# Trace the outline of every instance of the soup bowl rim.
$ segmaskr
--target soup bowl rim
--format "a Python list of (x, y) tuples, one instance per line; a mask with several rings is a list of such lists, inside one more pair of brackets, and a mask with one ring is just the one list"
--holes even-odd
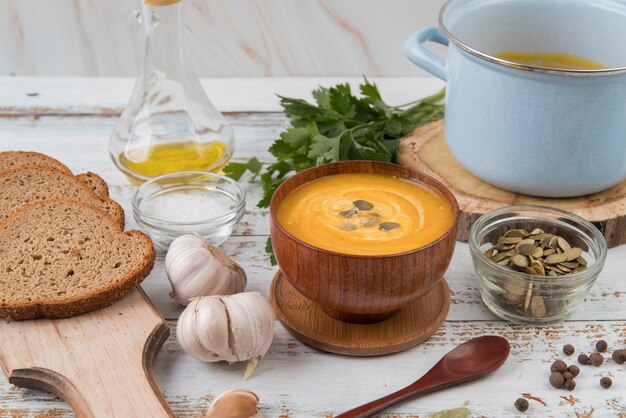
[[(281, 184), (276, 190), (270, 202), (270, 209), (271, 223), (275, 225), (280, 231), (283, 234), (300, 245), (312, 250), (331, 256), (361, 259), (386, 259), (405, 256), (429, 249), (436, 246), (447, 239), (450, 234), (456, 232), (460, 210), (456, 199), (451, 190), (440, 181), (429, 175), (423, 172), (392, 163), (364, 160), (352, 160), (326, 164), (310, 168), (297, 173)], [(322, 167), (331, 165), (342, 166), (355, 166), (359, 163), (365, 162), (378, 166), (390, 168), (399, 168), (418, 175), (418, 177), (426, 178), (433, 182), (434, 186), (416, 179), (405, 177), (400, 177), (411, 182), (420, 184), (433, 189), (440, 193), (448, 203), (452, 206), (453, 212), (453, 218), (450, 227), (435, 240), (427, 244), (409, 250), (387, 254), (353, 254), (345, 253), (324, 249), (308, 243), (287, 231), (278, 220), (277, 214), (280, 204), (276, 203), (278, 193), (282, 188), (286, 188), (286, 184), (300, 174), (312, 170), (316, 170)], [(358, 171), (354, 171), (320, 176), (305, 182), (285, 195), (285, 197), (294, 191), (303, 186), (317, 180), (335, 175), (352, 174), (378, 174), (389, 175), (389, 173), (366, 173)]]

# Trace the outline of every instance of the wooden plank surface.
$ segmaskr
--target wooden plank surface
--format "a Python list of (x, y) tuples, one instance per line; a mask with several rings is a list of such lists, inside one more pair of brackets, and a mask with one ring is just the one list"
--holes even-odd
[[(434, 411), (466, 404), (474, 416), (501, 417), (520, 416), (511, 404), (524, 392), (542, 399), (547, 406), (531, 400), (534, 416), (583, 417), (593, 410), (593, 417), (626, 416), (626, 401), (623, 396), (626, 379), (626, 367), (609, 363), (598, 369), (585, 367), (577, 380), (578, 388), (572, 393), (550, 389), (547, 379), (549, 363), (557, 357), (563, 344), (572, 343), (580, 350), (590, 353), (595, 340), (604, 337), (612, 347), (626, 348), (626, 315), (625, 296), (626, 246), (610, 249), (606, 266), (590, 295), (570, 320), (560, 325), (543, 328), (514, 327), (497, 320), (483, 307), (466, 244), (458, 244), (447, 276), (452, 293), (452, 303), (447, 322), (428, 342), (403, 353), (378, 358), (356, 359), (321, 353), (298, 342), (277, 323), (275, 340), (266, 359), (248, 382), (241, 383), (242, 365), (202, 364), (182, 352), (175, 341), (175, 321), (182, 309), (167, 297), (170, 290), (163, 268), (163, 254), (159, 254), (155, 269), (142, 287), (169, 321), (172, 333), (156, 360), (154, 374), (168, 401), (179, 416), (196, 416), (205, 410), (211, 398), (227, 388), (241, 386), (255, 391), (261, 398), (261, 414), (268, 417), (326, 417), (406, 385), (418, 377), (455, 345), (471, 337), (486, 334), (503, 335), (511, 340), (513, 348), (509, 362), (492, 377), (408, 403), (383, 416), (390, 418), (424, 417)], [(108, 137), (115, 123), (115, 113), (92, 114), (105, 107), (87, 99), (90, 83), (84, 80), (78, 83), (81, 91), (72, 90), (69, 81), (39, 83), (42, 91), (64, 92), (71, 97), (85, 96), (85, 101), (65, 114), (60, 104), (54, 114), (43, 116), (32, 107), (19, 105), (12, 110), (6, 108), (13, 101), (3, 93), (0, 98), (4, 110), (0, 114), (0, 149), (34, 149), (59, 158), (77, 172), (91, 170), (100, 174), (110, 183), (112, 196), (125, 207), (129, 228), (137, 227), (130, 212), (130, 196), (133, 189), (111, 163), (107, 154)], [(244, 182), (249, 194), (246, 215), (232, 237), (224, 245), (225, 251), (244, 266), (249, 275), (249, 288), (266, 294), (275, 269), (267, 262), (263, 249), (268, 232), (268, 212), (255, 207), (260, 195), (259, 185)], [(237, 137), (236, 160), (244, 160), (253, 155), (268, 161), (267, 147), (288, 122), (279, 113), (237, 113), (227, 115)], [(71, 417), (67, 404), (44, 392), (12, 388), (4, 379), (0, 379), (0, 417)], [(615, 386), (609, 390), (600, 389), (598, 382), (601, 375), (612, 375)], [(102, 102), (113, 103), (119, 99), (106, 99), (106, 82), (94, 81), (94, 85), (101, 85)], [(245, 109), (248, 102), (241, 92), (230, 104)], [(49, 98), (49, 103), (66, 103), (61, 96)], [(11, 87), (10, 80), (0, 78), (0, 86)], [(110, 90), (112, 98), (115, 94), (114, 82)], [(318, 84), (310, 78), (307, 83)]]

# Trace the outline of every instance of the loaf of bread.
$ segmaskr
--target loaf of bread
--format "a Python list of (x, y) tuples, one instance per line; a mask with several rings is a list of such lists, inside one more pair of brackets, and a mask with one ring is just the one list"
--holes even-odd
[[(71, 175), (72, 173), (69, 168), (57, 160), (44, 154), (28, 151), (5, 151), (0, 153), (0, 172), (13, 169), (38, 166), (54, 168), (67, 174)], [(95, 173), (87, 172), (89, 173), (80, 174), (75, 177), (81, 181), (97, 195), (101, 197), (109, 197), (109, 192), (108, 187), (105, 181)]]
[[(119, 224), (114, 223), (104, 211), (85, 202), (63, 199), (39, 200), (21, 208), (0, 223), (0, 317), (17, 320), (41, 318), (65, 318), (107, 306), (128, 293), (148, 275), (154, 263), (155, 253), (150, 239), (139, 231), (123, 232)], [(42, 183), (50, 182), (49, 177), (42, 177)]]
[(105, 211), (108, 215), (121, 229), (124, 225), (124, 213), (122, 208), (113, 200), (95, 195), (87, 186), (72, 175), (54, 168), (37, 166), (31, 166), (22, 168), (11, 169), (0, 172), (0, 222), (25, 205), (46, 199), (63, 198), (81, 201)]

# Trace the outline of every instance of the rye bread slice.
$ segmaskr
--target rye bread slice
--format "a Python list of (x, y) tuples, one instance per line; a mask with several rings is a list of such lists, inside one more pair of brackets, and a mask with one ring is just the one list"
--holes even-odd
[(72, 175), (49, 167), (36, 167), (19, 168), (0, 172), (0, 222), (25, 205), (42, 200), (58, 198), (64, 198), (81, 201), (104, 210), (122, 229), (124, 225), (124, 212), (120, 205), (110, 199), (97, 196), (86, 186)]
[(43, 318), (65, 318), (108, 306), (128, 293), (148, 275), (154, 265), (155, 253), (152, 243), (148, 237), (137, 231), (124, 232), (99, 209), (81, 202), (64, 199), (54, 199), (37, 202), (24, 207), (12, 215), (0, 225), (0, 317), (15, 320)]
[[(69, 168), (59, 161), (44, 154), (30, 151), (5, 151), (0, 153), (0, 171), (34, 166), (51, 167), (68, 174), (72, 174)], [(108, 186), (102, 178), (94, 173), (89, 172), (75, 176), (97, 195), (103, 197), (109, 197), (109, 193)]]

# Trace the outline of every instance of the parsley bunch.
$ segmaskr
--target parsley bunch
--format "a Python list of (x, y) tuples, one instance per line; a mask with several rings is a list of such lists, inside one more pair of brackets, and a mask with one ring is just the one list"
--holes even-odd
[[(269, 150), (277, 161), (270, 163), (262, 163), (255, 156), (245, 163), (229, 163), (224, 170), (227, 176), (238, 180), (248, 171), (253, 174), (252, 181), (259, 177), (263, 185), (263, 198), (257, 205), (262, 208), (268, 207), (274, 191), (289, 175), (317, 165), (348, 160), (367, 160), (394, 162), (398, 140), (419, 126), (441, 118), (444, 112), (443, 91), (429, 97), (399, 106), (391, 106), (384, 102), (376, 85), (365, 79), (360, 86), (361, 97), (354, 96), (348, 84), (340, 84), (330, 88), (320, 87), (312, 91), (316, 104), (300, 99), (280, 96), (280, 102), (292, 126), (282, 133)], [(271, 244), (266, 249), (271, 253)]]

